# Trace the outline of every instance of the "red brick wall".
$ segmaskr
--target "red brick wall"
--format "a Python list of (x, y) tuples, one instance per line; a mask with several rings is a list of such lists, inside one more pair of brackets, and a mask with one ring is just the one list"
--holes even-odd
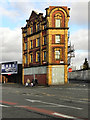
[(34, 39), (33, 42), (33, 48), (37, 47), (36, 46), (36, 39)]
[[(35, 75), (35, 77), (38, 81), (38, 85), (46, 85), (46, 74), (37, 74), (39, 75)], [(31, 82), (33, 78), (34, 80), (34, 76), (32, 75), (24, 75), (24, 83), (26, 83), (27, 79), (30, 79)]]
[[(50, 10), (50, 11), (54, 8), (58, 6), (49, 6)], [(61, 6), (61, 8), (65, 9), (67, 12), (67, 7), (65, 6)]]
[(55, 41), (55, 35), (52, 35), (52, 42), (54, 45)]
[(27, 81), (28, 78), (30, 81), (31, 82), (33, 78), (33, 75), (24, 75), (24, 85)]
[(61, 43), (65, 43), (65, 35), (61, 35)]

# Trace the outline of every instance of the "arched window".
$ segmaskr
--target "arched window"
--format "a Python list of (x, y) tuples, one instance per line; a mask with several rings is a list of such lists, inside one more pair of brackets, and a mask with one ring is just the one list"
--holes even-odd
[(56, 28), (61, 27), (61, 21), (62, 17), (60, 13), (56, 13), (54, 17), (55, 21), (55, 27), (58, 27)]

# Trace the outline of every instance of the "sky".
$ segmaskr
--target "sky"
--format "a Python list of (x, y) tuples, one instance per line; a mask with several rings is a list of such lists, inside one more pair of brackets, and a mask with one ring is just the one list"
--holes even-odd
[(77, 69), (79, 69), (82, 64), (83, 66), (84, 59), (88, 57), (88, 61), (90, 61), (90, 59), (88, 56), (90, 52), (89, 53), (88, 42), (88, 7), (89, 3), (88, 0), (72, 0), (72, 2), (69, 0), (64, 0), (64, 3), (63, 0), (32, 0), (3, 0), (1, 1), (0, 2), (0, 42), (0, 62), (13, 61), (18, 61), (18, 63), (22, 63), (22, 32), (21, 27), (24, 27), (26, 23), (26, 19), (30, 19), (29, 18), (31, 14), (32, 10), (34, 10), (39, 13), (39, 12), (44, 14), (45, 15), (46, 13), (45, 8), (49, 7), (50, 6), (68, 6), (70, 9), (70, 15), (69, 26), (70, 36), (69, 40), (70, 40), (72, 45), (74, 45), (75, 52), (75, 56), (76, 57), (72, 58), (71, 65), (76, 66)]

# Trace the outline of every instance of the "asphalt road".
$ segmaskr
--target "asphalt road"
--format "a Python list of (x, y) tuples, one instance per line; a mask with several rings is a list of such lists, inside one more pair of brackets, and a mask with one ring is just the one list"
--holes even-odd
[(2, 118), (34, 118), (50, 120), (55, 120), (55, 118), (62, 119), (62, 118), (66, 119), (79, 120), (89, 120), (88, 117), (88, 107), (90, 104), (90, 99), (88, 99), (88, 93), (90, 89), (88, 88), (88, 84), (84, 83), (80, 83), (76, 84), (71, 84), (56, 86), (45, 87), (45, 86), (30, 87), (26, 87), (21, 85), (15, 84), (3, 84), (0, 88), (2, 91), (2, 98), (0, 101), (0, 108), (2, 108)]

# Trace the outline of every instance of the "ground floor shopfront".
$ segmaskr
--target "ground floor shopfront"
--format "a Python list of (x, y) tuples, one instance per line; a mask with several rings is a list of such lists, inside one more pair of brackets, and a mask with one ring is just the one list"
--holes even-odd
[(7, 75), (0, 75), (0, 82), (3, 83), (22, 83), (22, 76), (21, 75), (13, 74), (9, 75), (5, 74)]
[(67, 65), (50, 65), (46, 66), (34, 67), (28, 68), (24, 68), (22, 73), (23, 75), (22, 83), (25, 84), (29, 78), (30, 81), (37, 79), (39, 85), (57, 85), (64, 84), (68, 82), (67, 77)]
[(18, 64), (17, 73), (4, 73), (2, 74), (1, 72), (0, 77), (0, 83), (21, 83), (22, 85), (22, 64)]

